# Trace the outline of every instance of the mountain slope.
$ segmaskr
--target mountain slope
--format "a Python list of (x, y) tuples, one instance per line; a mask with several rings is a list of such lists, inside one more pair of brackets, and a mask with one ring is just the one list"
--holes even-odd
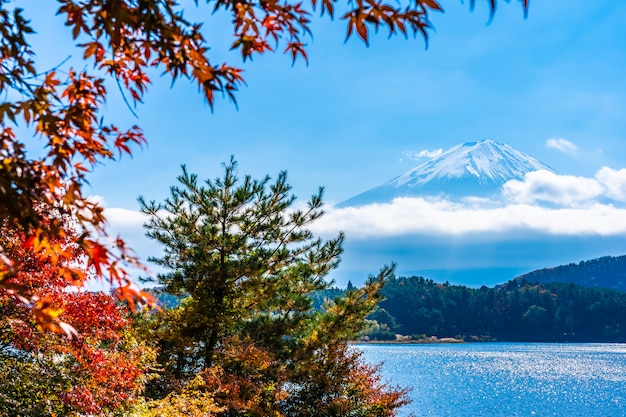
[(611, 289), (626, 292), (626, 255), (616, 257), (608, 256), (581, 262), (577, 264), (571, 264), (538, 270), (516, 277), (515, 280), (520, 281), (524, 280), (531, 283), (552, 283), (556, 282), (571, 283), (587, 287), (591, 287)]
[(487, 139), (479, 142), (469, 142), (453, 147), (437, 157), (379, 186), (364, 192), (341, 203), (338, 207), (355, 206), (378, 202), (388, 202), (397, 197), (423, 196), (444, 194), (450, 197), (477, 196), (488, 197), (498, 193), (505, 182), (514, 179), (522, 180), (526, 173), (539, 170), (553, 170), (530, 156), (521, 152), (506, 144)]

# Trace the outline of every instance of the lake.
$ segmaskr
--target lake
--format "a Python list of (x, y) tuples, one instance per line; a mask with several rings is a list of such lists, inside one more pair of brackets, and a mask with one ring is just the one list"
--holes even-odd
[(449, 417), (478, 416), (570, 416), (601, 417), (626, 416), (626, 344), (539, 344), (517, 343), (470, 343), (462, 344), (404, 345), (400, 344), (374, 345), (363, 344), (354, 346), (363, 351), (365, 361), (383, 364), (381, 371), (385, 379), (395, 385), (410, 388), (412, 403), (403, 409), (402, 415)]

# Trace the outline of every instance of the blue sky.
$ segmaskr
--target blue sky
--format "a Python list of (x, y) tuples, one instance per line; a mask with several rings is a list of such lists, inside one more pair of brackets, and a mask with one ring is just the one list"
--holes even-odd
[[(341, 228), (349, 234), (343, 263), (335, 276), (340, 285), (350, 279), (357, 282), (389, 261), (397, 261), (400, 274), (422, 273), (472, 285), (490, 284), (512, 278), (511, 274), (600, 256), (626, 254), (626, 215), (619, 209), (611, 210), (597, 200), (604, 192), (592, 193), (602, 167), (616, 194), (625, 191), (626, 169), (626, 24), (626, 3), (618, 1), (573, 2), (564, 0), (532, 0), (527, 20), (518, 1), (500, 3), (493, 21), (488, 25), (487, 2), (478, 0), (475, 12), (458, 0), (444, 2), (445, 13), (432, 15), (433, 26), (427, 50), (422, 39), (387, 38), (384, 29), (367, 47), (355, 37), (344, 44), (345, 26), (340, 20), (314, 19), (313, 38), (308, 40), (310, 65), (299, 62), (292, 66), (289, 57), (279, 54), (264, 55), (244, 64), (229, 50), (229, 26), (218, 16), (207, 16), (206, 35), (213, 47), (214, 60), (243, 65), (247, 84), (237, 95), (238, 108), (221, 98), (212, 113), (193, 85), (181, 80), (171, 89), (169, 80), (153, 76), (153, 86), (133, 116), (112, 86), (105, 116), (121, 125), (140, 124), (150, 144), (130, 158), (98, 167), (90, 177), (88, 193), (99, 196), (107, 207), (112, 229), (126, 237), (144, 257), (159, 250), (142, 237), (136, 197), (163, 200), (183, 164), (206, 179), (220, 175), (220, 164), (234, 154), (242, 172), (259, 177), (287, 170), (296, 195), (305, 199), (324, 185), (328, 202), (337, 203), (384, 182), (429, 159), (425, 156), (467, 141), (490, 138), (508, 144), (544, 162), (565, 177), (548, 181), (557, 195), (567, 196), (555, 203), (559, 210), (537, 209), (542, 201), (525, 192), (533, 189), (531, 183), (518, 184), (516, 207), (524, 216), (550, 220), (542, 224), (525, 219), (511, 223), (511, 212), (503, 210), (501, 223), (495, 224), (493, 210), (447, 205), (403, 208), (411, 213), (412, 222), (390, 225), (398, 207), (352, 215), (331, 210), (327, 221), (317, 229), (328, 236)], [(71, 48), (69, 32), (53, 16), (54, 1), (35, 11), (28, 11), (39, 34), (34, 40), (42, 62), (53, 67), (69, 55), (80, 68), (80, 52)], [(185, 15), (194, 20), (204, 20), (208, 12), (190, 7)], [(486, 227), (469, 230), (454, 225), (486, 223)]]

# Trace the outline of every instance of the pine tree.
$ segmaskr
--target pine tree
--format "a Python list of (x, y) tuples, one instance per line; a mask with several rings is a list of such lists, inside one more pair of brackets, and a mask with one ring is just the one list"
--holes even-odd
[(222, 177), (202, 184), (183, 167), (183, 174), (178, 178), (180, 185), (171, 188), (171, 195), (162, 203), (140, 201), (143, 212), (149, 216), (147, 235), (164, 245), (164, 256), (153, 260), (170, 271), (157, 277), (167, 292), (184, 298), (178, 307), (163, 312), (152, 323), (153, 335), (159, 342), (161, 371), (148, 390), (153, 414), (164, 414), (164, 410), (183, 396), (207, 395), (211, 400), (209, 410), (198, 410), (206, 415), (245, 416), (392, 416), (406, 400), (404, 391), (391, 388), (381, 382), (376, 369), (363, 363), (358, 352), (347, 344), (361, 329), (365, 319), (380, 299), (380, 290), (393, 268), (384, 268), (377, 277), (370, 277), (365, 285), (327, 303), (321, 311), (314, 310), (312, 293), (329, 288), (328, 273), (338, 265), (342, 250), (343, 234), (327, 241), (315, 237), (308, 227), (323, 214), (322, 189), (312, 197), (305, 209), (293, 209), (294, 198), (284, 171), (271, 183), (269, 177), (254, 181), (250, 176), (238, 179), (236, 162), (231, 158)]

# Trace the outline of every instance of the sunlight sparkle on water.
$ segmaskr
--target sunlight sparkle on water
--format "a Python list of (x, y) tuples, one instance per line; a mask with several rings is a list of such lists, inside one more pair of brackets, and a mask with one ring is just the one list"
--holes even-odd
[(406, 413), (412, 412), (417, 416), (550, 416), (626, 416), (626, 346), (603, 344), (534, 344), (494, 343), (489, 344), (435, 345), (358, 345), (359, 349), (363, 350), (365, 359), (374, 363), (385, 362), (381, 370), (385, 378), (393, 384), (411, 388), (412, 404), (405, 409)]

